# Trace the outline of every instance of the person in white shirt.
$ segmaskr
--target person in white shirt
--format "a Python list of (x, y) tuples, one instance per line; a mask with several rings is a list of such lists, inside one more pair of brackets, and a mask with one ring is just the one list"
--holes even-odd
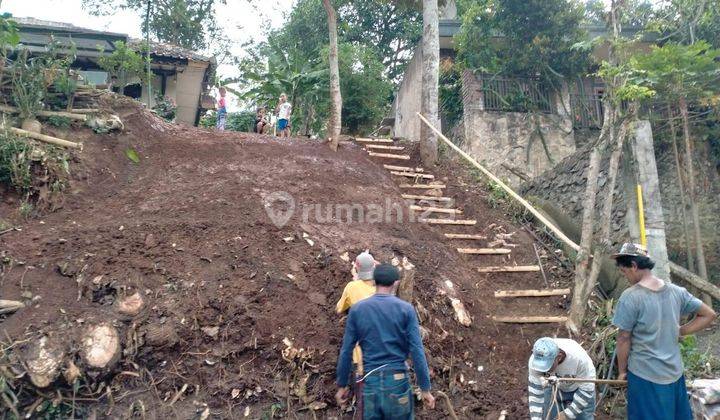
[(280, 96), (279, 103), (276, 109), (276, 112), (278, 116), (277, 128), (279, 137), (290, 137), (290, 117), (292, 110), (292, 106), (287, 100), (287, 96), (284, 92)]
[(576, 341), (569, 339), (542, 337), (535, 342), (532, 355), (529, 360), (529, 374), (528, 399), (530, 416), (531, 420), (550, 419), (566, 420), (565, 419), (593, 420), (595, 409), (595, 384), (591, 382), (557, 382), (558, 391), (554, 402), (553, 400), (553, 386), (547, 378), (553, 376), (559, 378), (573, 378), (596, 379), (596, 372), (592, 360), (585, 350)]

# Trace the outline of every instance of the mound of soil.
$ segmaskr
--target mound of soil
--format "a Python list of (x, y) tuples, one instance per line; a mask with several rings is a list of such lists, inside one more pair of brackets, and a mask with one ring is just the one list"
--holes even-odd
[[(479, 245), (443, 239), (442, 232), (469, 232), (460, 228), (442, 229), (407, 221), (409, 211), (389, 173), (355, 144), (345, 142), (336, 154), (321, 142), (222, 132), (165, 124), (135, 106), (125, 105), (114, 110), (122, 116), (126, 129), (120, 134), (96, 135), (89, 131), (72, 132), (86, 146), (73, 169), (73, 183), (62, 209), (33, 220), (21, 221), (23, 229), (0, 236), (0, 252), (5, 261), (0, 275), (0, 296), (25, 301), (29, 305), (0, 322), (5, 345), (21, 347), (42, 336), (65, 343), (67, 359), (82, 370), (76, 391), (61, 377), (54, 382), (57, 394), (47, 390), (32, 392), (16, 378), (20, 411), (38, 408), (38, 396), (62, 396), (59, 405), (75, 415), (177, 417), (351, 417), (333, 402), (335, 366), (344, 324), (333, 308), (351, 274), (349, 260), (366, 248), (382, 261), (405, 257), (416, 266), (414, 296), (423, 327), (434, 389), (446, 392), (459, 416), (496, 418), (502, 409), (515, 418), (526, 417), (526, 369), (531, 343), (540, 336), (554, 333), (556, 326), (518, 326), (492, 323), (491, 315), (563, 315), (563, 298), (495, 300), (495, 289), (544, 288), (540, 274), (479, 274), (477, 266), (537, 263), (532, 237), (500, 209), (489, 206), (486, 185), (449, 158), (433, 172), (448, 183), (447, 195), (456, 197), (465, 217), (479, 220), (474, 232), (492, 237), (497, 231), (512, 235), (513, 250), (510, 257), (459, 255), (455, 247)], [(85, 326), (100, 322), (111, 323), (119, 332), (123, 355), (112, 369), (100, 371), (82, 366), (79, 333)], [(468, 328), (458, 323), (444, 289), (450, 281), (474, 321)], [(138, 315), (118, 312), (118, 301), (137, 292), (146, 303)], [(550, 282), (566, 284), (566, 274), (551, 255), (542, 250)], [(419, 418), (447, 418), (447, 405), (440, 399), (434, 412), (419, 406)], [(17, 200), (0, 199), (0, 214), (13, 215)], [(404, 220), (386, 216), (387, 209), (401, 210)], [(137, 151), (139, 165), (125, 157), (128, 150)], [(282, 215), (292, 209), (292, 216), (283, 224)], [(13, 369), (20, 369), (16, 359), (9, 357)], [(333, 220), (339, 207), (342, 220)], [(274, 222), (268, 214), (279, 213)]]

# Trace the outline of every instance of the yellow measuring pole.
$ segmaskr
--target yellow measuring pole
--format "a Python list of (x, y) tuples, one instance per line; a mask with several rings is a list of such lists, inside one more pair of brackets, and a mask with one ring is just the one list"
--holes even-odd
[(637, 196), (639, 220), (640, 240), (643, 247), (647, 248), (647, 242), (645, 226), (644, 211), (643, 201), (642, 188), (640, 184), (637, 184)]

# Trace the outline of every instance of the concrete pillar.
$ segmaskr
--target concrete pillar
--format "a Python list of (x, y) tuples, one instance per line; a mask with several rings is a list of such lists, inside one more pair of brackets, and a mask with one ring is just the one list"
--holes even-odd
[[(663, 280), (670, 281), (670, 273), (666, 239), (666, 233), (658, 174), (655, 158), (652, 131), (650, 122), (646, 120), (635, 122), (630, 142), (630, 146), (635, 163), (633, 168), (636, 174), (636, 182), (642, 186), (648, 253), (656, 263), (654, 274)], [(637, 193), (627, 199), (628, 207), (634, 206), (634, 211), (637, 215)], [(630, 232), (639, 232), (637, 228), (630, 228)], [(633, 237), (634, 241), (639, 242), (639, 237)], [(636, 190), (628, 187), (625, 191)], [(627, 213), (632, 213), (629, 208)], [(635, 218), (636, 227), (638, 222)]]

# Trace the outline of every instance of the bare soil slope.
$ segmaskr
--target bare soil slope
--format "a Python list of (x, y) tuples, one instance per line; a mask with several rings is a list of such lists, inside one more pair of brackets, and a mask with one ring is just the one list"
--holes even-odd
[[(63, 209), (22, 223), (23, 230), (0, 236), (0, 251), (4, 259), (0, 275), (0, 295), (6, 299), (35, 299), (31, 305), (0, 321), (0, 336), (18, 355), (41, 334), (63, 341), (69, 358), (82, 367), (77, 355), (80, 332), (85, 325), (109, 320), (119, 329), (124, 355), (111, 371), (83, 370), (73, 403), (73, 388), (60, 376), (50, 389), (35, 391), (21, 378), (13, 381), (20, 413), (32, 408), (50, 410), (37, 397), (55, 399), (64, 415), (128, 417), (134, 415), (162, 418), (223, 417), (349, 417), (333, 404), (335, 364), (344, 326), (333, 307), (350, 275), (350, 264), (341, 257), (348, 251), (351, 258), (366, 247), (384, 262), (405, 255), (417, 268), (415, 294), (423, 327), (429, 332), (425, 340), (436, 390), (446, 391), (460, 417), (479, 418), (508, 410), (511, 418), (526, 417), (526, 366), (531, 342), (542, 334), (552, 334), (555, 327), (495, 325), (490, 315), (559, 315), (562, 298), (522, 299), (500, 303), (493, 298), (494, 290), (544, 287), (539, 274), (484, 275), (474, 268), (505, 263), (536, 264), (531, 238), (497, 209), (488, 207), (484, 188), (457, 164), (446, 163), (436, 171), (447, 176), (448, 196), (455, 196), (467, 216), (478, 219), (477, 233), (489, 234), (499, 225), (507, 232), (518, 232), (512, 240), (518, 246), (509, 257), (462, 256), (454, 248), (472, 244), (450, 243), (441, 236), (447, 230), (409, 222), (345, 223), (327, 222), (324, 211), (331, 205), (350, 204), (406, 207), (391, 175), (355, 144), (345, 143), (336, 154), (319, 142), (298, 139), (284, 140), (261, 136), (170, 126), (135, 107), (119, 108), (127, 129), (121, 134), (99, 136), (87, 131), (76, 134), (86, 145), (75, 166), (72, 187)], [(295, 213), (285, 226), (277, 227), (267, 216), (264, 197), (282, 191), (294, 197)], [(459, 325), (441, 286), (451, 280), (474, 320), (470, 328)], [(148, 300), (145, 310), (134, 319), (118, 315), (114, 301), (138, 291)], [(447, 418), (447, 405), (440, 399), (435, 412), (419, 407), (420, 418)], [(0, 214), (10, 219), (18, 199), (8, 195), (0, 201)], [(137, 151), (142, 161), (136, 165), (124, 156), (129, 147)], [(321, 205), (319, 215), (312, 206), (305, 222), (301, 211), (309, 205)], [(20, 373), (22, 368), (11, 354), (8, 366)], [(563, 281), (551, 270), (551, 282)]]

